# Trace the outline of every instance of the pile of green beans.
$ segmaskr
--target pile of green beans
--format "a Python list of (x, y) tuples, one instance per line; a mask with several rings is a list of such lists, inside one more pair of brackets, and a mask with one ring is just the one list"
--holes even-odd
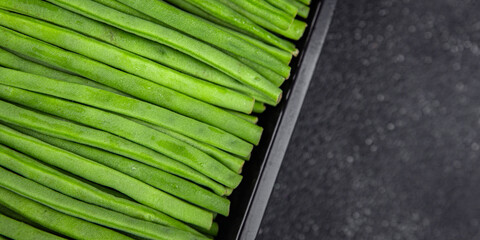
[(214, 219), (218, 215), (229, 216), (231, 203), (227, 197), (241, 184), (243, 167), (250, 159), (254, 146), (260, 143), (263, 128), (257, 124), (267, 106), (275, 107), (282, 99), (282, 85), (291, 75), (290, 61), (299, 53), (294, 41), (304, 36), (311, 0), (5, 0), (0, 2), (0, 239), (165, 239), (182, 240), (213, 239), (222, 228)]

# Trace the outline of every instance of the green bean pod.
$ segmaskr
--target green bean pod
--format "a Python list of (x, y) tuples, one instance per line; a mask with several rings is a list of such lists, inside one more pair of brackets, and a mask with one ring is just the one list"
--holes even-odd
[(294, 0), (294, 1), (300, 2), (306, 5), (310, 5), (311, 1), (312, 0)]
[[(266, 20), (263, 18), (249, 12), (229, 0), (215, 0), (225, 4), (248, 18), (257, 24), (273, 32), (281, 35), (288, 38), (292, 39), (297, 40), (301, 38), (306, 27), (305, 23), (295, 19), (288, 29), (284, 29), (280, 28), (271, 22)], [(294, 56), (298, 54), (298, 50), (293, 52)]]
[[(244, 164), (244, 160), (218, 149), (206, 144), (204, 144), (188, 137), (169, 130), (161, 127), (157, 125), (150, 124), (146, 122), (139, 120), (135, 119), (131, 119), (131, 120), (166, 134), (177, 139), (186, 143), (206, 153), (220, 162), (231, 170), (237, 173), (241, 173)], [(242, 157), (248, 157), (247, 155)]]
[(66, 236), (60, 234), (55, 232), (50, 229), (46, 228), (46, 227), (32, 221), (23, 216), (9, 208), (1, 204), (0, 205), (0, 214), (6, 215), (5, 216), (13, 219), (27, 224), (42, 231), (57, 235), (58, 236), (64, 238), (66, 238)]
[(289, 79), (289, 75), (285, 76), (282, 76), (274, 72), (270, 69), (254, 63), (247, 59), (240, 57), (235, 56), (238, 60), (255, 70), (259, 73), (261, 74), (273, 84), (279, 88), (288, 77)]
[(155, 23), (156, 19), (149, 16), (126, 5), (115, 0), (92, 0), (98, 3), (100, 3), (104, 5), (127, 14), (141, 18)]
[[(246, 58), (256, 63), (270, 68), (280, 74), (291, 71), (288, 65), (283, 64), (274, 57), (266, 52), (252, 45), (240, 38), (238, 38), (223, 30), (215, 27), (212, 23), (185, 12), (163, 1), (151, 0), (115, 0), (123, 3), (144, 13), (171, 27), (179, 30), (205, 42), (213, 45), (220, 49), (227, 51)], [(232, 75), (240, 81), (244, 81), (238, 76)], [(292, 43), (288, 45), (292, 48)], [(234, 74), (232, 73), (225, 72), (229, 74)]]
[[(10, 172), (0, 167), (0, 186), (4, 188), (26, 197), (60, 212), (104, 226), (149, 239), (168, 240), (192, 240), (209, 239), (200, 235), (188, 232), (142, 220), (130, 217), (126, 215), (75, 199), (57, 192), (40, 184)], [(0, 234), (5, 234), (0, 229)], [(0, 228), (3, 226), (0, 223)]]
[(0, 26), (0, 46), (15, 50), (30, 57), (41, 60), (76, 73), (92, 80), (114, 88), (138, 98), (158, 105), (217, 127), (221, 129), (234, 134), (254, 144), (258, 144), (262, 132), (262, 128), (250, 123), (223, 110), (179, 93), (151, 82), (123, 72), (79, 55), (69, 52)]
[(112, 133), (152, 149), (187, 165), (210, 178), (228, 187), (235, 188), (241, 183), (242, 176), (232, 171), (220, 163), (203, 152), (181, 141), (171, 137), (165, 134), (115, 114), (105, 111), (72, 102), (25, 90), (0, 84), (0, 98), (26, 106), (63, 118)]
[(158, 210), (187, 223), (208, 228), (211, 226), (212, 218), (213, 217), (211, 213), (178, 199), (138, 180), (101, 164), (48, 144), (37, 139), (21, 133), (5, 126), (0, 126), (0, 142), (5, 145), (24, 153), (44, 162), (91, 181), (117, 190), (122, 193), (143, 204)]
[(295, 45), (288, 41), (283, 39), (279, 39), (282, 45), (286, 46), (285, 49), (280, 48), (264, 43), (264, 42), (254, 38), (255, 36), (245, 31), (219, 19), (213, 16), (208, 13), (184, 0), (166, 0), (167, 2), (195, 15), (211, 21), (213, 25), (226, 31), (238, 37), (263, 50), (275, 57), (283, 63), (288, 65), (292, 58), (292, 53), (296, 51)]
[(266, 109), (266, 108), (265, 104), (264, 104), (260, 102), (255, 102), (254, 109), (254, 111), (252, 112), (257, 113), (263, 113)]
[(232, 3), (226, 6), (235, 5), (245, 11), (249, 13), (265, 20), (271, 23), (275, 26), (280, 29), (287, 30), (291, 25), (295, 17), (289, 16), (283, 12), (277, 9), (273, 9), (266, 6), (263, 1), (249, 0), (228, 0)]
[(229, 109), (236, 110), (241, 112), (250, 113), (253, 107), (254, 99), (245, 95), (225, 88), (190, 76), (176, 71), (139, 56), (132, 53), (77, 33), (70, 30), (53, 25), (49, 23), (24, 16), (0, 10), (0, 25), (13, 29), (17, 31), (63, 48), (83, 55), (144, 78), (208, 103)]
[(298, 8), (298, 15), (304, 18), (307, 18), (309, 14), (310, 11), (310, 7), (307, 5), (303, 3), (296, 0), (289, 0), (290, 2)]
[(296, 16), (298, 12), (298, 8), (288, 0), (266, 0), (266, 2), (267, 2), (273, 6), (283, 11), (291, 16), (295, 17)]
[(295, 49), (295, 46), (291, 43), (286, 44), (282, 39), (269, 32), (263, 28), (259, 26), (252, 21), (224, 4), (212, 1), (194, 0), (185, 1), (199, 8), (209, 14), (213, 16), (230, 25), (240, 29), (253, 35), (267, 43), (285, 50), (290, 51)]
[[(38, 0), (6, 0), (0, 2), (0, 8), (19, 13), (50, 22), (76, 31), (88, 36), (98, 39), (115, 46), (124, 49), (155, 61), (182, 72), (240, 92), (259, 100), (267, 102), (269, 98), (254, 89), (239, 82), (220, 71), (190, 56), (169, 47), (137, 36), (105, 24), (66, 10), (50, 3)], [(97, 1), (103, 4), (109, 3), (122, 5), (130, 9), (129, 7), (115, 1)]]
[(218, 223), (217, 222), (213, 222), (212, 226), (211, 228), (207, 230), (205, 229), (201, 229), (197, 227), (197, 228), (200, 232), (209, 236), (216, 236), (218, 235), (219, 227)]
[(65, 239), (47, 232), (42, 231), (27, 224), (16, 220), (6, 216), (0, 213), (0, 234), (4, 236), (8, 237), (12, 239), (25, 240), (58, 240)]
[[(227, 217), (229, 212), (230, 201), (202, 188), (195, 184), (152, 167), (99, 149), (42, 134), (24, 129), (18, 131), (39, 139), (47, 143), (71, 152), (86, 158), (97, 162), (117, 170), (157, 188), (208, 210), (219, 213)], [(189, 229), (181, 229), (188, 231)], [(124, 214), (132, 215), (127, 213)]]
[[(124, 30), (169, 46), (192, 56), (226, 73), (241, 82), (263, 93), (277, 102), (281, 99), (281, 90), (272, 84), (255, 71), (217, 49), (205, 43), (168, 28), (159, 25), (136, 17), (119, 12), (90, 0), (48, 0), (51, 2), (83, 15), (86, 15), (95, 19), (115, 26)], [(222, 45), (238, 54), (246, 57), (260, 64), (268, 66), (277, 66), (278, 72), (290, 72), (290, 67), (282, 64), (274, 57), (266, 53), (261, 56), (256, 56), (252, 57), (252, 52), (256, 53), (263, 52), (251, 45), (217, 28), (208, 27), (204, 28), (202, 24), (179, 24), (178, 21), (182, 21), (192, 20), (196, 22), (200, 19), (162, 2), (155, 0), (144, 1), (136, 2), (132, 7), (133, 2), (129, 2), (119, 1), (125, 4), (158, 19), (162, 14), (173, 14), (175, 17), (173, 24), (177, 26), (188, 26), (189, 30), (196, 31), (201, 35), (208, 38), (208, 42), (212, 44), (220, 40)], [(228, 34), (224, 37), (218, 37), (222, 34)], [(214, 31), (216, 35), (212, 35), (212, 31)]]
[(243, 113), (227, 110), (229, 112), (242, 118), (255, 124), (258, 123), (258, 117), (253, 115), (248, 115)]
[(87, 79), (76, 76), (44, 66), (34, 62), (24, 59), (10, 52), (0, 48), (0, 66), (2, 66), (13, 69), (38, 75), (39, 75), (72, 83), (76, 83), (96, 88), (101, 89), (121, 95), (125, 95), (125, 94), (117, 90), (95, 82), (91, 81)]
[(234, 31), (236, 30), (240, 30), (235, 28), (230, 29), (226, 27), (221, 27), (226, 31), (227, 31), (236, 36), (243, 39), (248, 42), (266, 51), (272, 55), (274, 56), (285, 64), (289, 64), (291, 61), (293, 56), (292, 53), (296, 53), (298, 50), (295, 48), (292, 52), (288, 52), (283, 50), (267, 44), (259, 40), (247, 35), (240, 32)]
[[(57, 170), (47, 166), (25, 155), (0, 145), (0, 155), (2, 159), (0, 165), (25, 177), (64, 194), (86, 202), (100, 206), (137, 218), (161, 224), (167, 226), (171, 226), (186, 231), (197, 233), (195, 230), (183, 223), (151, 208), (145, 206), (113, 195), (105, 192), (98, 188), (76, 178), (65, 174)], [(38, 139), (44, 140), (42, 137)], [(44, 141), (50, 144), (50, 142)]]
[(0, 67), (0, 83), (6, 85), (70, 100), (113, 112), (125, 115), (155, 124), (198, 140), (212, 145), (219, 148), (238, 155), (247, 156), (251, 151), (254, 146), (232, 135), (221, 130), (154, 105), (138, 100), (95, 88), (61, 81), (21, 72)]
[(202, 174), (190, 168), (179, 162), (166, 157), (150, 149), (134, 143), (109, 133), (86, 127), (36, 112), (25, 109), (2, 101), (0, 101), (0, 120), (12, 124), (20, 126), (40, 132), (50, 136), (61, 138), (67, 140), (72, 141), (99, 148), (122, 155), (173, 174), (190, 180), (199, 184), (210, 188), (216, 193), (223, 196), (227, 191), (225, 187), (219, 184)]
[(26, 198), (0, 187), (0, 203), (28, 219), (63, 235), (76, 239), (108, 239), (133, 240), (133, 239), (114, 231), (97, 225), (56, 211), (32, 200)]

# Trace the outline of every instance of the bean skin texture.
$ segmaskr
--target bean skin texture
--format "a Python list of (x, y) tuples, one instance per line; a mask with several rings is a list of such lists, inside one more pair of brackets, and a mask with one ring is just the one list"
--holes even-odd
[(226, 23), (242, 30), (249, 33), (265, 42), (288, 51), (292, 51), (296, 48), (293, 44), (283, 41), (278, 37), (259, 26), (253, 22), (249, 19), (240, 14), (224, 4), (209, 0), (206, 1), (202, 0), (187, 0), (187, 2), (201, 9), (207, 13), (221, 20)]
[(273, 46), (253, 37), (256, 37), (243, 30), (225, 22), (213, 16), (208, 13), (184, 0), (166, 0), (167, 2), (195, 15), (196, 15), (212, 22), (212, 26), (213, 25), (236, 36), (265, 51), (275, 57), (283, 63), (288, 65), (290, 62), (293, 56), (291, 52), (295, 52), (296, 50), (295, 45), (281, 38), (280, 41), (287, 46), (286, 50)]
[(230, 202), (228, 199), (221, 197), (190, 182), (149, 166), (99, 149), (53, 137), (24, 129), (15, 129), (21, 132), (41, 140), (47, 143), (71, 152), (117, 170), (157, 188), (173, 195), (211, 211), (219, 213), (228, 217)]
[(67, 82), (80, 84), (96, 88), (101, 89), (121, 95), (127, 95), (117, 90), (81, 77), (76, 76), (60, 71), (53, 69), (31, 61), (22, 58), (4, 49), (0, 48), (0, 65), (8, 68), (30, 73), (51, 78), (61, 80)]
[(104, 63), (133, 74), (144, 78), (202, 101), (225, 108), (247, 113), (250, 113), (253, 107), (254, 99), (245, 95), (194, 77), (181, 73), (139, 56), (132, 53), (64, 28), (59, 27), (49, 23), (20, 15), (0, 10), (0, 24), (6, 27), (74, 52)]
[(311, 1), (312, 0), (294, 0), (294, 1), (300, 2), (306, 5), (310, 5)]
[(288, 0), (266, 0), (266, 2), (267, 2), (273, 6), (294, 17), (296, 16), (298, 12), (298, 8)]
[(208, 239), (206, 237), (177, 229), (130, 217), (126, 215), (91, 204), (86, 203), (62, 194), (35, 182), (10, 172), (0, 167), (0, 186), (4, 188), (17, 193), (60, 212), (104, 226), (126, 232), (135, 235), (149, 239), (168, 240), (199, 240)]
[(201, 150), (217, 160), (227, 167), (231, 170), (237, 173), (241, 173), (244, 164), (244, 160), (230, 154), (222, 151), (209, 145), (202, 143), (190, 138), (161, 127), (157, 125), (150, 124), (140, 120), (130, 119), (136, 122), (166, 134), (177, 139), (186, 143), (196, 148)]
[(137, 218), (149, 221), (195, 233), (198, 233), (183, 223), (151, 208), (113, 195), (102, 191), (96, 187), (65, 174), (21, 153), (15, 151), (0, 144), (0, 156), (2, 159), (0, 165), (25, 177), (64, 194), (86, 202), (107, 208)]
[[(259, 65), (254, 63), (247, 59), (239, 57), (236, 57), (238, 60), (251, 67), (261, 74), (273, 84), (278, 87), (280, 87), (286, 79), (290, 77), (289, 75), (285, 76), (282, 76), (274, 72), (270, 69)], [(273, 105), (270, 101), (268, 105)]]
[(145, 205), (153, 208), (184, 222), (207, 228), (211, 227), (212, 218), (212, 214), (204, 210), (176, 198), (138, 180), (118, 171), (93, 161), (56, 147), (32, 137), (21, 133), (5, 126), (0, 126), (0, 143), (56, 167), (88, 180), (114, 189)]
[(254, 109), (254, 113), (263, 113), (266, 109), (266, 108), (265, 104), (264, 104), (260, 102), (255, 102)]
[(6, 85), (62, 98), (135, 118), (157, 125), (209, 144), (213, 146), (241, 156), (245, 156), (251, 153), (253, 146), (237, 137), (224, 131), (160, 107), (135, 99), (123, 96), (99, 89), (78, 84), (65, 82), (0, 67), (0, 83)]
[[(235, 4), (229, 0), (214, 0), (229, 6), (236, 11), (241, 13), (257, 24), (273, 32), (294, 40), (297, 40), (301, 38), (304, 32), (306, 27), (306, 23), (295, 19), (288, 29), (283, 29), (260, 17), (245, 10), (239, 6)], [(298, 50), (291, 53), (293, 53), (295, 57), (298, 53)]]
[(310, 7), (307, 5), (303, 3), (296, 0), (289, 0), (292, 4), (298, 7), (298, 15), (302, 17), (303, 18), (307, 18), (309, 14), (310, 10)]
[[(156, 19), (162, 24), (186, 33), (196, 38), (213, 45), (219, 49), (241, 56), (266, 67), (269, 67), (280, 74), (291, 70), (288, 65), (283, 64), (274, 57), (264, 50), (253, 45), (242, 39), (235, 36), (228, 32), (218, 28), (212, 23), (180, 10), (163, 1), (159, 1), (151, 0), (147, 1), (129, 0), (115, 0), (121, 2)], [(294, 49), (294, 45), (285, 41), (281, 45)], [(237, 76), (232, 75), (242, 82), (244, 81)]]
[[(239, 82), (218, 70), (190, 56), (164, 45), (146, 39), (110, 26), (64, 9), (50, 3), (38, 0), (6, 0), (0, 2), (0, 8), (19, 13), (56, 24), (63, 27), (71, 29), (83, 34), (103, 41), (112, 45), (142, 56), (179, 71), (204, 80), (235, 90), (259, 100), (268, 101), (268, 97), (253, 89)], [(115, 1), (96, 1), (103, 4), (110, 3), (108, 4), (124, 5)]]
[(0, 100), (0, 120), (12, 124), (27, 128), (55, 137), (77, 142), (106, 150), (128, 157), (173, 174), (193, 181), (199, 184), (210, 188), (220, 195), (226, 195), (226, 188), (202, 174), (179, 162), (164, 156), (150, 149), (137, 144), (109, 133), (90, 128), (43, 114), (25, 109)]
[(262, 128), (211, 105), (207, 104), (151, 82), (115, 69), (77, 54), (69, 52), (8, 29), (0, 26), (0, 46), (15, 50), (30, 57), (52, 64), (113, 88), (117, 89), (130, 95), (148, 102), (164, 107), (181, 114), (201, 121), (231, 133), (254, 144), (258, 144), (263, 130)]
[[(277, 88), (262, 76), (247, 66), (217, 49), (205, 43), (189, 37), (179, 32), (139, 18), (119, 12), (105, 6), (89, 0), (48, 0), (51, 2), (83, 15), (86, 15), (95, 19), (117, 27), (124, 30), (169, 46), (192, 56), (220, 70), (233, 77), (239, 81), (256, 89), (271, 98), (276, 102), (280, 101), (282, 93), (281, 89)], [(202, 24), (192, 24), (189, 23), (180, 25), (188, 27), (188, 32), (195, 31), (200, 35), (195, 37), (210, 37), (206, 41), (212, 44), (218, 41), (228, 41), (222, 44), (236, 53), (260, 64), (268, 66), (279, 66), (278, 72), (290, 72), (290, 67), (282, 64), (272, 56), (266, 53), (262, 56), (257, 56), (253, 57), (247, 53), (252, 49), (256, 52), (260, 52), (260, 49), (254, 49), (254, 46), (242, 41), (234, 36), (224, 32), (217, 28), (208, 27), (204, 28)], [(177, 24), (178, 20), (185, 21), (187, 20), (196, 22), (201, 19), (196, 18), (177, 9), (163, 2), (155, 0), (131, 1), (122, 1), (120, 2), (125, 4), (161, 21), (160, 17), (164, 14), (168, 14), (168, 16), (162, 18), (170, 21), (172, 16), (175, 16), (173, 22), (169, 22), (171, 26)], [(220, 37), (222, 33), (228, 35), (224, 37)], [(268, 63), (267, 58), (274, 63)], [(215, 30), (215, 34), (211, 33)]]
[(171, 137), (165, 134), (115, 114), (105, 111), (68, 101), (0, 84), (0, 98), (26, 106), (47, 113), (114, 134), (154, 150), (182, 163), (192, 168), (218, 182), (230, 188), (236, 188), (242, 180), (242, 176), (232, 171), (220, 163), (203, 152), (181, 141)]
[[(0, 234), (13, 239), (24, 240), (59, 240), (66, 239), (54, 235), (50, 233), (42, 231), (27, 224), (13, 219), (6, 216), (0, 213)], [(1, 236), (0, 235), (0, 239), (6, 239)]]
[(231, 6), (235, 5), (237, 9), (241, 9), (245, 12), (249, 13), (263, 19), (263, 20), (272, 23), (276, 27), (280, 29), (287, 30), (291, 25), (293, 21), (294, 17), (289, 16), (276, 8), (276, 12), (272, 12), (272, 9), (268, 9), (263, 5), (261, 1), (247, 0), (228, 0), (231, 2), (227, 6)]
[(238, 116), (246, 120), (256, 124), (257, 122), (258, 124), (258, 117), (253, 115), (249, 115), (233, 111), (226, 110), (233, 114)]
[(133, 240), (133, 239), (109, 229), (97, 225), (59, 212), (14, 193), (4, 188), (0, 188), (0, 203), (28, 219), (63, 235), (76, 239), (108, 239), (129, 240)]

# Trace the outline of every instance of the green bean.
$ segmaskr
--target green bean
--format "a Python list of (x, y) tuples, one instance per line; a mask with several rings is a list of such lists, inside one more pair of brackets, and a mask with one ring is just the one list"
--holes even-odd
[[(42, 231), (44, 231), (58, 236), (63, 238), (67, 238), (67, 237), (63, 235), (51, 230), (46, 227), (39, 224), (30, 220), (9, 208), (1, 204), (0, 205), (0, 214), (6, 215), (5, 216), (13, 219), (27, 224)], [(194, 229), (196, 228), (191, 227)]]
[(133, 239), (109, 229), (97, 225), (56, 211), (12, 192), (3, 188), (0, 188), (0, 203), (6, 206), (24, 216), (28, 219), (63, 235), (77, 239), (96, 239), (94, 238), (103, 239)]
[(244, 156), (248, 155), (252, 149), (252, 145), (232, 135), (221, 130), (162, 108), (131, 98), (108, 92), (103, 90), (77, 84), (69, 83), (39, 76), (7, 69), (0, 67), (0, 83), (6, 85), (62, 98), (92, 106), (113, 112), (122, 114), (161, 126), (170, 130), (177, 132), (227, 151)]
[(0, 98), (26, 106), (44, 112), (117, 135), (152, 149), (187, 165), (210, 178), (228, 187), (234, 188), (238, 186), (243, 177), (235, 173), (205, 153), (181, 141), (171, 137), (165, 134), (115, 114), (105, 111), (68, 101), (0, 84)]
[(254, 111), (252, 112), (257, 113), (262, 113), (266, 110), (266, 106), (263, 103), (259, 102), (255, 102), (254, 109)]
[[(130, 217), (126, 215), (75, 199), (57, 192), (30, 180), (0, 168), (0, 186), (47, 206), (57, 211), (104, 226), (150, 239), (173, 240), (182, 240), (209, 239), (199, 235), (168, 227), (142, 220)], [(0, 223), (0, 228), (3, 226)]]
[[(69, 238), (65, 236), (43, 226), (37, 223), (33, 222), (25, 217), (2, 205), (0, 203), (0, 215), (3, 215), (9, 218), (11, 218), (17, 221), (30, 225), (30, 226), (42, 231), (55, 235), (62, 238)], [(201, 233), (201, 231), (197, 230), (200, 234), (206, 235), (205, 233)], [(5, 239), (1, 237), (1, 235), (0, 234), (0, 239)]]
[(227, 110), (229, 112), (242, 118), (255, 124), (258, 122), (258, 118), (257, 116), (249, 115), (246, 114), (233, 111)]
[(224, 27), (221, 28), (225, 30), (236, 36), (243, 39), (251, 44), (260, 48), (266, 51), (270, 54), (274, 56), (285, 64), (289, 64), (290, 63), (293, 56), (292, 53), (295, 53), (299, 51), (295, 48), (290, 52), (288, 52), (265, 43), (252, 37), (246, 35), (231, 29)]
[[(268, 67), (280, 74), (290, 72), (290, 66), (283, 64), (267, 52), (252, 45), (240, 38), (238, 38), (227, 32), (218, 28), (213, 24), (183, 11), (162, 1), (152, 0), (141, 1), (137, 0), (115, 0), (125, 4), (155, 18), (159, 21), (171, 27), (179, 30), (218, 47), (223, 50), (241, 56), (266, 67)], [(294, 49), (294, 45), (285, 41), (277, 41), (290, 50)], [(237, 76), (235, 77), (240, 81), (243, 81)]]
[(291, 43), (286, 44), (286, 41), (285, 41), (271, 33), (267, 31), (239, 13), (224, 4), (212, 1), (193, 0), (189, 0), (185, 1), (199, 8), (209, 14), (232, 26), (233, 26), (251, 34), (261, 40), (272, 45), (287, 51), (291, 51), (295, 49), (295, 46)]
[(154, 22), (157, 20), (145, 14), (115, 0), (92, 0), (94, 1), (102, 4), (109, 7), (127, 14), (141, 18), (149, 21)]
[(186, 231), (197, 233), (197, 232), (183, 223), (151, 208), (145, 206), (113, 195), (105, 192), (98, 188), (76, 178), (63, 173), (53, 168), (47, 166), (25, 155), (0, 145), (0, 155), (2, 159), (0, 165), (25, 177), (64, 194), (86, 202), (100, 206), (137, 218), (177, 228)]
[(117, 190), (143, 204), (158, 210), (187, 223), (209, 228), (211, 225), (212, 217), (211, 213), (178, 199), (138, 180), (101, 164), (48, 144), (37, 139), (21, 133), (5, 126), (0, 126), (1, 135), (0, 136), (0, 142), (5, 145), (29, 155), (39, 160), (91, 181)]
[(296, 0), (289, 0), (293, 5), (297, 6), (298, 10), (298, 15), (304, 18), (307, 18), (309, 14), (310, 10), (310, 7), (307, 5), (303, 3)]
[(260, 65), (254, 63), (247, 59), (239, 57), (236, 57), (237, 59), (246, 65), (251, 67), (251, 68), (256, 70), (257, 72), (261, 74), (277, 87), (281, 86), (287, 77), (288, 79), (290, 75), (284, 76), (282, 76), (274, 72), (268, 68), (266, 68)]
[(276, 33), (286, 37), (294, 40), (298, 40), (303, 36), (307, 26), (307, 24), (303, 21), (296, 19), (295, 19), (291, 26), (288, 30), (280, 30), (271, 28), (270, 30), (276, 32)]
[(253, 107), (254, 99), (245, 95), (173, 70), (129, 52), (77, 33), (45, 22), (20, 15), (0, 10), (0, 24), (4, 26), (25, 34), (102, 62), (144, 78), (169, 88), (214, 105), (246, 113), (250, 113)]
[(67, 101), (28, 91), (0, 84), (0, 98), (23, 105), (86, 125), (112, 133), (167, 155), (185, 164), (226, 186), (234, 188), (240, 183), (243, 177), (235, 173), (203, 152), (181, 141), (130, 120), (111, 113)]
[[(233, 89), (259, 100), (268, 101), (269, 98), (255, 90), (243, 84), (214, 68), (190, 56), (166, 46), (134, 35), (102, 23), (95, 21), (54, 5), (50, 3), (38, 0), (5, 0), (0, 3), (0, 8), (16, 12), (53, 23), (76, 31), (88, 36), (94, 37), (117, 47), (127, 50), (155, 61), (177, 70), (228, 88)], [(129, 7), (115, 1), (104, 1), (96, 0), (104, 4), (109, 3), (122, 5), (130, 9)]]
[(211, 228), (207, 230), (205, 229), (201, 229), (197, 227), (196, 226), (197, 230), (198, 230), (203, 233), (210, 236), (216, 236), (218, 235), (219, 227), (218, 223), (217, 222), (213, 222)]
[(22, 58), (10, 52), (0, 48), (0, 66), (5, 66), (5, 67), (21, 71), (39, 75), (72, 83), (76, 83), (104, 90), (118, 94), (125, 95), (125, 94), (117, 90), (95, 82), (60, 71), (56, 70)]
[(8, 123), (34, 130), (47, 135), (96, 147), (128, 157), (151, 166), (190, 180), (211, 189), (216, 193), (220, 195), (225, 195), (226, 188), (196, 171), (178, 162), (164, 156), (152, 150), (109, 133), (86, 127), (39, 113), (27, 110), (17, 106), (0, 101), (0, 105), (4, 107), (0, 109), (0, 119)]
[(295, 17), (296, 16), (298, 12), (298, 8), (288, 0), (266, 0), (266, 2), (283, 11), (291, 16)]
[(21, 215), (9, 208), (1, 204), (1, 201), (0, 204), (0, 214), (5, 215), (5, 216), (21, 222), (23, 222), (31, 226), (39, 229), (40, 230), (52, 233), (52, 234), (56, 234), (50, 230), (50, 231), (44, 227), (31, 221), (25, 217)]
[(131, 119), (131, 120), (166, 134), (190, 145), (201, 150), (217, 160), (225, 166), (231, 170), (237, 173), (241, 173), (244, 164), (244, 160), (229, 154), (211, 146), (194, 140), (190, 138), (172, 131), (170, 131), (157, 125), (150, 124), (146, 122), (135, 119)]
[(184, 0), (165, 0), (168, 2), (186, 11), (203, 18), (211, 21), (213, 25), (226, 31), (240, 38), (261, 49), (265, 51), (275, 57), (283, 63), (288, 65), (292, 59), (292, 55), (289, 51), (294, 52), (296, 51), (295, 45), (286, 40), (282, 39), (279, 40), (282, 44), (288, 47), (288, 50), (284, 50), (265, 43), (261, 41), (256, 39), (251, 35), (245, 35), (250, 33), (245, 31), (219, 19), (213, 16), (208, 13)]
[(300, 2), (306, 5), (310, 5), (311, 1), (312, 0), (296, 0), (294, 1)]
[(61, 49), (0, 26), (0, 46), (9, 48), (33, 58), (42, 60), (71, 71), (95, 81), (114, 88), (138, 98), (158, 105), (209, 124), (236, 135), (254, 144), (258, 144), (262, 132), (262, 128), (243, 120), (220, 109), (189, 97), (156, 84), (118, 70), (79, 55)]
[(54, 235), (47, 232), (42, 231), (29, 225), (24, 223), (5, 216), (2, 214), (0, 214), (0, 234), (13, 239), (24, 240), (58, 240), (65, 239)]
[(117, 170), (166, 192), (192, 203), (211, 211), (227, 216), (229, 211), (230, 201), (204, 189), (195, 184), (146, 165), (99, 149), (49, 136), (31, 131), (23, 130), (22, 132), (50, 144), (107, 166)]
[[(257, 7), (257, 9), (262, 10), (274, 15), (283, 17), (283, 18), (288, 20), (291, 23), (289, 24), (293, 23), (294, 19), (295, 19), (296, 15), (286, 13), (286, 12), (280, 9), (279, 9), (266, 1), (262, 0), (258, 1), (259, 0), (247, 0), (245, 1), (249, 2)], [(264, 15), (258, 15), (261, 17), (267, 17)], [(285, 30), (289, 28), (287, 28), (280, 28)], [(289, 27), (291, 26), (290, 24)]]
[[(225, 54), (219, 50), (205, 43), (187, 36), (181, 33), (148, 21), (126, 14), (119, 12), (90, 0), (49, 0), (49, 1), (73, 11), (93, 18), (102, 21), (138, 35), (164, 44), (190, 55), (226, 73), (239, 81), (256, 89), (263, 93), (277, 102), (281, 99), (281, 90), (250, 68)], [(170, 21), (170, 17), (163, 17), (164, 14), (169, 14), (174, 16), (173, 22), (167, 23), (171, 26), (181, 27), (185, 26), (188, 30), (188, 34), (199, 33), (194, 37), (206, 37), (206, 41), (212, 44), (220, 41), (220, 45), (235, 53), (243, 56), (263, 65), (275, 67), (279, 72), (290, 72), (290, 67), (280, 63), (277, 59), (266, 53), (261, 56), (255, 56), (262, 51), (254, 46), (216, 28), (211, 26), (207, 26), (208, 23), (163, 2), (155, 0), (148, 0), (128, 2), (122, 0), (120, 2), (158, 19), (161, 17)], [(195, 24), (182, 24), (177, 21), (185, 22), (190, 20), (195, 22)]]
[[(291, 39), (297, 40), (301, 38), (306, 27), (306, 24), (296, 19), (293, 22), (287, 30), (280, 28), (276, 26), (271, 22), (264, 19), (256, 15), (249, 12), (235, 4), (229, 0), (215, 0), (225, 4), (248, 18), (257, 24), (273, 32), (281, 35)], [(295, 54), (294, 55), (298, 54), (298, 50), (291, 53)]]
[(283, 12), (277, 9), (271, 9), (265, 6), (262, 1), (250, 0), (228, 0), (232, 3), (226, 6), (236, 5), (238, 9), (239, 7), (244, 11), (263, 19), (271, 23), (275, 26), (280, 29), (287, 30), (291, 25), (293, 21), (294, 17), (290, 16)]

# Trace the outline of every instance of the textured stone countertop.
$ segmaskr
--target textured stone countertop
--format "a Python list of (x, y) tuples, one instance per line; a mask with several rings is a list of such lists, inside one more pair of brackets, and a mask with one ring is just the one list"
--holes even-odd
[(263, 221), (258, 239), (384, 240), (416, 239), (457, 240), (480, 239), (480, 1), (456, 0), (339, 0), (330, 31), (298, 123)]

